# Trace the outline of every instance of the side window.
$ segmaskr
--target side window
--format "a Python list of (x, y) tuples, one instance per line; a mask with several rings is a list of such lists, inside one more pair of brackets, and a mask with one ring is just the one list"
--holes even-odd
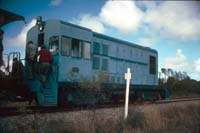
[(66, 37), (63, 36), (61, 40), (62, 41), (61, 50), (61, 54), (66, 56), (70, 56), (71, 52), (70, 54), (71, 46), (71, 40), (73, 39)]
[(152, 56), (150, 56), (149, 61), (150, 62), (149, 65), (149, 70), (150, 74), (156, 74), (156, 57)]
[(71, 52), (71, 56), (74, 57), (81, 57), (81, 41), (77, 39), (72, 39)]
[(88, 42), (84, 42), (83, 40), (83, 57), (86, 59), (90, 59), (90, 48), (91, 44)]
[(108, 54), (108, 45), (103, 44), (102, 47), (102, 54), (107, 56)]
[(101, 69), (106, 71), (107, 69), (108, 71), (108, 60), (106, 59), (102, 59), (102, 65)]
[(99, 69), (100, 65), (100, 59), (97, 57), (93, 57), (93, 66), (92, 64), (93, 68), (94, 69)]
[(93, 44), (93, 53), (96, 54), (100, 54), (100, 44), (101, 43), (95, 42)]
[(58, 52), (58, 48), (59, 40), (58, 36), (53, 36), (49, 38), (49, 49), (52, 55), (56, 55)]

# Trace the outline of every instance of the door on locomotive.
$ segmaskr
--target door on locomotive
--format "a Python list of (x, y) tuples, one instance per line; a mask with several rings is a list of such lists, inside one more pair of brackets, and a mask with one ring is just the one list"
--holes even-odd
[[(29, 93), (34, 94), (34, 95), (39, 105), (57, 105), (57, 87), (58, 89), (57, 81), (58, 55), (59, 37), (54, 35), (49, 37), (50, 38), (44, 38), (49, 36), (44, 35), (46, 34), (44, 27), (41, 28), (41, 23), (43, 27), (45, 23), (46, 22), (37, 22), (42, 20), (40, 16), (37, 20), (36, 26), (38, 26), (39, 33), (33, 32), (29, 33), (31, 34), (35, 34), (33, 35), (34, 37), (36, 33), (37, 35), (37, 41), (35, 39), (34, 42), (37, 42), (38, 42), (36, 48), (38, 51), (36, 52), (40, 52), (39, 51), (43, 45), (46, 47), (46, 50), (50, 51), (50, 52), (52, 56), (52, 60), (49, 72), (45, 75), (46, 77), (45, 83), (41, 78), (43, 73), (42, 74), (41, 68), (41, 64), (38, 59), (39, 58), (35, 59), (35, 60), (33, 68), (33, 79), (28, 79), (28, 66), (26, 62), (26, 77), (29, 88), (31, 92)], [(47, 40), (47, 42), (43, 41), (46, 40)], [(31, 38), (26, 38), (29, 39)]]

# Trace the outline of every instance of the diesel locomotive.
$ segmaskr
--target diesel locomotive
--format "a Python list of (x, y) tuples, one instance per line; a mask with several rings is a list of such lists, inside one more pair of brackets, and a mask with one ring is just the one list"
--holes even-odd
[[(29, 65), (26, 56), (24, 60), (24, 64), (21, 63), (20, 54), (19, 52), (13, 52), (8, 55), (8, 63), (7, 70), (9, 71), (11, 62), (13, 63), (12, 68), (12, 72), (6, 77), (0, 77), (1, 84), (4, 84), (3, 88), (5, 89), (15, 88), (15, 93), (22, 92), (15, 95), (20, 95), (29, 99), (33, 97), (40, 106), (51, 106), (75, 104), (77, 105), (84, 104), (95, 104), (109, 101), (118, 102), (123, 99), (124, 99), (126, 83), (124, 77), (127, 68), (131, 68), (132, 77), (130, 83), (130, 100), (133, 101), (140, 99), (148, 99), (152, 100), (159, 99), (163, 99), (167, 98), (166, 90), (158, 88), (158, 53), (156, 50), (118, 39), (102, 34), (95, 32), (90, 29), (60, 20), (56, 20), (52, 19), (44, 21), (43, 22), (42, 17), (38, 17), (36, 23), (27, 33), (26, 43), (32, 41), (37, 53), (44, 45), (51, 54), (52, 56), (51, 68), (46, 75), (46, 79), (44, 83), (41, 78), (42, 73), (40, 68), (41, 66), (37, 57), (32, 65), (32, 79), (29, 78)], [(24, 19), (21, 15), (17, 20)], [(26, 46), (26, 54), (27, 52), (27, 44)]]
[(35, 93), (39, 105), (59, 105), (72, 103), (75, 104), (96, 103), (104, 101), (113, 101), (117, 102), (123, 98), (125, 93), (125, 83), (124, 74), (129, 66), (131, 70), (132, 76), (130, 83), (130, 99), (135, 100), (139, 98), (153, 99), (154, 98), (166, 98), (165, 90), (157, 88), (158, 84), (158, 53), (156, 50), (111, 37), (106, 35), (95, 32), (90, 29), (59, 20), (52, 20), (42, 21), (42, 17), (38, 17), (36, 24), (27, 32), (27, 42), (32, 41), (37, 49), (41, 49), (43, 45), (50, 51), (53, 58), (51, 65), (51, 70), (49, 71), (45, 85), (41, 82), (38, 62), (34, 62), (33, 79), (28, 79), (28, 74), (27, 63), (25, 63), (25, 80), (30, 91)]

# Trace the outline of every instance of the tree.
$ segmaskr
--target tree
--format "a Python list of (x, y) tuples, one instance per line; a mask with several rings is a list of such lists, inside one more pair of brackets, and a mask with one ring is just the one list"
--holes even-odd
[(176, 83), (177, 83), (177, 79), (176, 81), (175, 77), (170, 77), (167, 79), (166, 86), (171, 92), (174, 88)]
[(167, 74), (167, 70), (164, 68), (162, 68), (161, 71), (164, 75), (165, 76), (164, 79), (166, 82), (167, 76), (166, 78)]
[(173, 77), (173, 70), (170, 68), (167, 69), (168, 78), (171, 77)]
[(160, 88), (165, 88), (169, 89), (172, 93), (173, 94), (178, 95), (182, 94), (181, 95), (195, 94), (199, 95), (200, 93), (200, 81), (197, 81), (192, 79), (188, 76), (187, 72), (181, 71), (174, 71), (173, 69), (169, 68), (162, 68), (160, 73), (159, 71), (159, 82)]

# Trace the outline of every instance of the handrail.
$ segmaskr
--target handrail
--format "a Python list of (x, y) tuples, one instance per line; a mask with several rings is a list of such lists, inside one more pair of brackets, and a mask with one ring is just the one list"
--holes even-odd
[(20, 52), (10, 52), (8, 55), (8, 63), (7, 61), (8, 67), (7, 68), (9, 73), (10, 71), (9, 72), (10, 68), (10, 61), (12, 55), (12, 62), (14, 58), (17, 58), (17, 60), (20, 60), (21, 55)]

